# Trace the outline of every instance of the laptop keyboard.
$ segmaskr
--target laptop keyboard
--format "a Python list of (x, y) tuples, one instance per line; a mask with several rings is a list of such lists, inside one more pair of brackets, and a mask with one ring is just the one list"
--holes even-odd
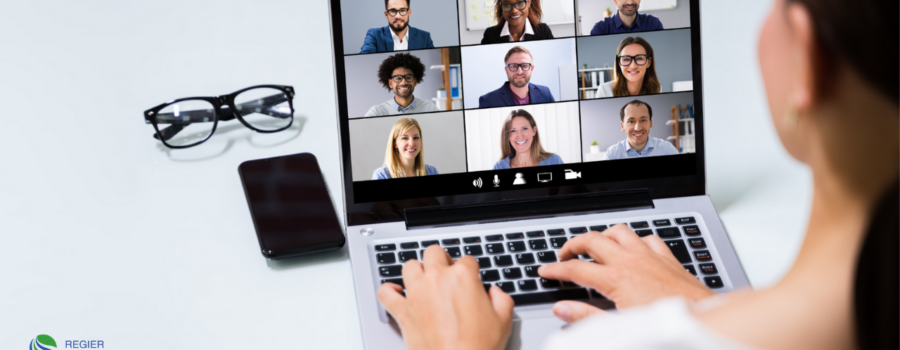
[[(592, 231), (603, 231), (619, 222), (587, 226), (559, 227), (519, 232), (478, 235), (462, 235), (437, 239), (414, 241), (408, 239), (393, 243), (376, 244), (373, 251), (381, 283), (391, 282), (403, 286), (401, 270), (404, 262), (411, 259), (421, 260), (425, 247), (436, 244), (442, 246), (454, 260), (466, 255), (474, 256), (480, 265), (480, 276), (487, 291), (494, 284), (511, 295), (517, 306), (555, 302), (561, 300), (594, 299), (606, 300), (603, 296), (591, 289), (582, 287), (573, 283), (541, 278), (536, 271), (540, 266), (558, 261), (558, 251), (571, 238)], [(627, 222), (629, 226), (641, 237), (656, 234), (663, 240), (688, 272), (696, 276), (712, 289), (725, 287), (704, 236), (693, 215), (671, 219), (661, 219)], [(579, 259), (592, 262), (589, 256), (583, 255)]]

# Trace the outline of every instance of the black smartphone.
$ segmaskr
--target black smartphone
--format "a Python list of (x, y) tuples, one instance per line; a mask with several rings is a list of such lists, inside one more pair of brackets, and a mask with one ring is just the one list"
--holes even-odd
[(242, 162), (238, 168), (263, 257), (271, 259), (279, 259), (338, 249), (344, 245), (346, 240), (322, 174), (315, 156), (309, 153), (292, 155)]

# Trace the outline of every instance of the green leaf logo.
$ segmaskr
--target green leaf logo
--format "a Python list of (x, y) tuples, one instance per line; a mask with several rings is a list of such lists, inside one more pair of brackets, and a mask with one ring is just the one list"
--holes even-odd
[(52, 337), (48, 335), (43, 334), (39, 335), (34, 339), (30, 342), (29, 350), (47, 350), (56, 349), (57, 345), (55, 341)]

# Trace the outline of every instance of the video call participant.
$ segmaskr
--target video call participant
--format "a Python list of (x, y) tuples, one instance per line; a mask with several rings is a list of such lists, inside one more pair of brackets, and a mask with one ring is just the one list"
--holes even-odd
[(397, 51), (434, 48), (429, 32), (425, 31), (409, 26), (409, 20), (411, 16), (410, 0), (385, 0), (385, 10), (384, 15), (388, 22), (388, 26), (379, 28), (373, 28), (368, 30), (362, 47), (360, 53), (368, 53)]
[(620, 111), (621, 127), (622, 131), (626, 133), (626, 139), (615, 144), (609, 147), (604, 155), (603, 160), (610, 160), (632, 158), (673, 155), (679, 154), (679, 152), (670, 142), (658, 138), (650, 137), (649, 133), (652, 126), (652, 109), (649, 104), (639, 100), (633, 100), (625, 105)]
[(387, 144), (384, 166), (374, 171), (372, 179), (376, 180), (431, 175), (439, 175), (438, 171), (435, 167), (425, 164), (423, 151), (422, 132), (418, 122), (412, 118), (405, 118), (398, 120), (393, 126)]
[(612, 0), (618, 8), (617, 12), (613, 15), (597, 22), (591, 30), (590, 35), (614, 34), (636, 32), (660, 30), (664, 29), (662, 24), (656, 16), (638, 13), (641, 0)]
[(383, 61), (379, 68), (378, 75), (380, 83), (387, 89), (394, 92), (394, 97), (383, 103), (371, 107), (365, 115), (365, 117), (440, 111), (432, 101), (415, 98), (413, 94), (416, 84), (423, 82), (425, 67), (417, 57), (407, 53), (400, 53), (391, 56)]
[(602, 83), (598, 91), (598, 97), (617, 97), (654, 94), (661, 92), (661, 86), (658, 79), (653, 62), (653, 50), (649, 43), (640, 37), (627, 37), (621, 41), (618, 47), (615, 63), (616, 77), (614, 81)]
[(509, 42), (539, 40), (544, 39), (552, 39), (553, 35), (548, 25), (540, 22), (542, 14), (540, 0), (530, 0), (526, 1), (518, 0), (496, 0), (494, 11), (498, 25), (485, 29), (481, 44), (500, 43)]
[(554, 98), (547, 87), (530, 83), (531, 74), (534, 70), (533, 60), (530, 51), (520, 46), (515, 46), (509, 50), (505, 57), (505, 69), (508, 79), (500, 88), (482, 96), (479, 99), (479, 108), (522, 105), (537, 103), (555, 102)]
[(535, 120), (529, 112), (520, 109), (512, 111), (505, 121), (501, 133), (501, 148), (502, 158), (494, 164), (493, 170), (565, 164), (559, 155), (544, 151), (541, 145), (538, 131)]

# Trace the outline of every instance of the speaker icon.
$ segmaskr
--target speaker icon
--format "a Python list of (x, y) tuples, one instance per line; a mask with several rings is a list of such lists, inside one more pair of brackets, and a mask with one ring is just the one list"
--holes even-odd
[(479, 188), (481, 188), (483, 184), (483, 182), (481, 178), (479, 176), (479, 178), (473, 181), (473, 186)]

